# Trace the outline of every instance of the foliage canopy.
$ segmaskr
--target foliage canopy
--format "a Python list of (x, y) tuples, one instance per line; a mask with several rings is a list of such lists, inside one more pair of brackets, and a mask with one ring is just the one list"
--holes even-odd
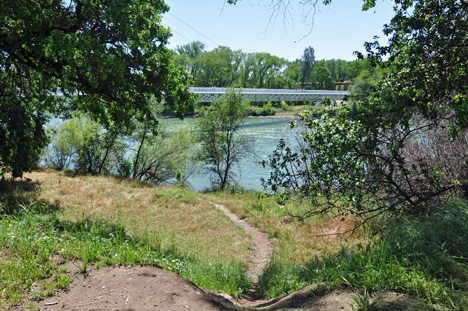
[(421, 0), (416, 1), (395, 1), (395, 16), (384, 30), (390, 38), (390, 46), (380, 46), (377, 42), (365, 44), (371, 60), (385, 67), (386, 73), (370, 92), (356, 97), (353, 106), (327, 110), (322, 116), (308, 110), (302, 115), (299, 123), (305, 126), (302, 136), (303, 144), (299, 151), (292, 150), (282, 142), (270, 159), (270, 163), (275, 169), (267, 183), (284, 198), (296, 193), (310, 202), (303, 216), (335, 210), (341, 214), (351, 212), (367, 217), (389, 212), (397, 215), (406, 214), (425, 215), (433, 205), (444, 200), (449, 194), (468, 195), (468, 177), (467, 173), (468, 153), (467, 145), (468, 109), (467, 93), (468, 89), (468, 56), (466, 47), (468, 28), (468, 2), (453, 0), (445, 1)]
[[(0, 153), (2, 171), (12, 171), (14, 176), (21, 176), (23, 172), (32, 168), (47, 140), (43, 126), (48, 112), (65, 115), (74, 110), (85, 112), (109, 128), (124, 128), (131, 125), (131, 117), (154, 119), (146, 102), (150, 94), (160, 101), (164, 100), (173, 106), (175, 111), (180, 114), (191, 101), (191, 96), (186, 87), (188, 78), (185, 71), (178, 69), (171, 60), (172, 52), (165, 47), (171, 32), (162, 26), (160, 15), (169, 10), (162, 0), (139, 0), (93, 1), (83, 0), (59, 1), (51, 0), (39, 1), (28, 0), (24, 1), (4, 1), (0, 10)], [(58, 98), (54, 95), (64, 95)]]

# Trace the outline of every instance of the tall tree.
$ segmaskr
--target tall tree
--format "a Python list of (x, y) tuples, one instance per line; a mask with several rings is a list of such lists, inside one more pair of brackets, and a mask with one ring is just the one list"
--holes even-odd
[(305, 82), (309, 82), (315, 63), (315, 56), (313, 47), (307, 47), (305, 49), (301, 59), (301, 81), (304, 88)]
[(327, 62), (322, 60), (323, 61), (318, 61), (315, 65), (311, 75), (310, 81), (311, 85), (311, 89), (316, 89), (329, 90), (334, 89), (334, 86), (331, 71), (329, 70)]
[(286, 84), (283, 88), (297, 88), (299, 87), (300, 77), (300, 61), (301, 60), (297, 59), (295, 61), (289, 62), (288, 62), (285, 71), (284, 69), (284, 73)]
[(219, 46), (211, 51), (203, 53), (200, 57), (200, 72), (197, 76), (195, 83), (196, 86), (203, 86), (208, 87), (212, 86), (223, 87), (227, 87), (231, 86), (232, 82), (238, 80), (238, 76), (240, 65), (241, 65), (242, 55), (241, 51), (234, 51), (230, 48), (225, 46)]
[(195, 82), (200, 69), (200, 56), (205, 50), (205, 44), (199, 41), (195, 41), (188, 44), (180, 46), (177, 46), (176, 51), (177, 54), (175, 58), (175, 62), (179, 65), (184, 66), (191, 75)]
[(257, 64), (254, 53), (244, 53), (243, 56), (243, 60), (241, 64), (239, 76), (239, 83), (241, 87), (250, 88), (251, 86), (252, 88), (255, 83), (254, 81), (257, 69)]
[[(142, 118), (149, 115), (147, 100), (151, 93), (159, 101), (164, 100), (173, 106), (176, 112), (181, 113), (192, 98), (186, 87), (188, 77), (185, 72), (177, 68), (171, 60), (172, 52), (165, 47), (171, 31), (161, 26), (161, 15), (169, 9), (162, 0), (137, 0), (93, 1), (75, 0), (65, 1), (46, 0), (42, 1), (27, 0), (23, 1), (4, 1), (0, 10), (0, 137), (0, 168), (2, 172), (12, 171), (14, 176), (21, 176), (23, 172), (32, 168), (47, 140), (43, 127), (46, 120), (46, 112), (67, 114), (71, 110), (79, 110), (87, 113), (107, 127), (121, 128), (131, 125), (130, 118), (134, 116)], [(54, 95), (57, 91), (64, 97), (58, 98)]]
[(251, 53), (247, 54), (241, 70), (244, 83), (241, 86), (257, 88), (272, 88), (275, 84), (275, 80), (281, 75), (287, 61), (271, 54), (263, 52), (261, 53)]

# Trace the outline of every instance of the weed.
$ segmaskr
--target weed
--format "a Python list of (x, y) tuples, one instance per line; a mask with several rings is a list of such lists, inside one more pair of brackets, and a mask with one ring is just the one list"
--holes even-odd
[(363, 293), (355, 295), (352, 295), (351, 297), (355, 304), (352, 306), (353, 310), (360, 311), (375, 311), (379, 310), (379, 304), (382, 300), (380, 296), (371, 301), (371, 296), (367, 290), (366, 289)]
[(88, 272), (88, 264), (89, 262), (87, 258), (84, 258), (82, 262), (83, 263), (78, 263), (78, 269), (80, 273), (86, 275)]

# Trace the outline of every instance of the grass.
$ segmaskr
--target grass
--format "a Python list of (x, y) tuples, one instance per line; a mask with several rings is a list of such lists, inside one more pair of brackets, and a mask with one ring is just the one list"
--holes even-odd
[(377, 297), (374, 301), (371, 301), (371, 296), (368, 291), (364, 291), (363, 293), (351, 296), (352, 300), (356, 303), (353, 306), (353, 310), (360, 311), (376, 311), (381, 310), (380, 304), (381, 300), (381, 297)]
[(344, 247), (336, 253), (313, 258), (301, 265), (290, 265), (282, 263), (272, 263), (266, 270), (260, 280), (260, 287), (265, 296), (272, 297), (287, 292), (292, 292), (306, 285), (318, 282), (325, 282), (331, 288), (349, 287), (354, 288), (363, 288), (370, 292), (389, 290), (408, 294), (422, 299), (430, 304), (441, 306), (449, 310), (468, 310), (468, 272), (467, 268), (468, 258), (468, 205), (462, 201), (456, 201), (439, 208), (431, 220), (423, 222), (406, 220), (395, 227), (382, 238), (359, 248), (350, 248)]
[(236, 296), (248, 289), (251, 284), (245, 273), (245, 269), (238, 265), (202, 261), (182, 254), (175, 250), (165, 251), (158, 249), (158, 244), (136, 238), (127, 234), (123, 228), (109, 225), (99, 220), (76, 223), (63, 222), (58, 218), (58, 213), (48, 206), (33, 203), (15, 216), (4, 216), (0, 222), (0, 244), (1, 248), (0, 265), (0, 288), (4, 289), (0, 302), (2, 308), (23, 302), (28, 295), (36, 301), (52, 294), (57, 290), (69, 288), (70, 278), (61, 267), (62, 262), (74, 261), (81, 272), (86, 273), (92, 263), (99, 267), (109, 265), (153, 265), (177, 273), (204, 288), (226, 292)]
[(264, 297), (270, 298), (293, 292), (305, 286), (322, 281), (329, 290), (342, 288), (363, 289), (370, 294), (382, 291), (393, 291), (406, 294), (421, 300), (417, 310), (468, 310), (468, 304), (468, 212), (468, 203), (457, 199), (434, 210), (434, 214), (428, 219), (421, 221), (413, 219), (401, 219), (395, 223), (384, 223), (390, 229), (383, 235), (377, 235), (371, 230), (365, 230), (342, 236), (332, 234), (350, 230), (354, 223), (350, 217), (334, 219), (315, 217), (302, 222), (292, 221), (285, 209), (276, 205), (273, 199), (257, 193), (232, 194), (224, 192), (203, 194), (214, 201), (222, 202), (237, 214), (267, 233), (273, 241), (275, 248), (272, 262), (265, 270), (259, 281), (259, 289)]
[[(252, 285), (246, 274), (246, 259), (235, 252), (248, 253), (249, 238), (206, 201), (198, 201), (194, 194), (178, 188), (155, 188), (141, 183), (97, 177), (67, 177), (53, 172), (28, 175), (41, 180), (41, 185), (19, 181), (13, 182), (3, 182), (0, 209), (0, 285), (2, 291), (0, 298), (0, 309), (22, 303), (28, 299), (39, 300), (69, 286), (70, 278), (60, 265), (72, 260), (84, 274), (92, 265), (99, 267), (109, 265), (154, 265), (176, 273), (202, 287), (238, 296)], [(213, 237), (219, 232), (219, 240)]]
[(366, 235), (361, 231), (351, 234), (340, 235), (340, 233), (349, 232), (353, 227), (354, 223), (351, 218), (347, 217), (336, 218), (318, 217), (307, 218), (304, 222), (299, 222), (291, 217), (286, 209), (278, 205), (274, 199), (261, 193), (251, 192), (233, 194), (226, 192), (203, 193), (207, 199), (227, 206), (236, 214), (269, 235), (274, 245), (273, 261), (282, 264), (304, 264), (310, 257), (321, 256), (326, 253), (336, 251), (344, 244), (351, 247), (355, 245), (366, 241)]
[(333, 219), (318, 217), (308, 219), (303, 222), (294, 221), (272, 198), (256, 192), (227, 192), (195, 193), (182, 188), (155, 187), (139, 182), (102, 177), (68, 177), (55, 172), (36, 172), (28, 176), (33, 182), (18, 181), (0, 185), (8, 188), (0, 201), (9, 203), (0, 205), (0, 288), (6, 288), (0, 299), (0, 309), (20, 302), (26, 298), (39, 299), (69, 285), (69, 277), (61, 268), (62, 262), (75, 261), (82, 273), (88, 270), (90, 265), (136, 264), (155, 265), (178, 273), (201, 287), (237, 296), (252, 285), (246, 274), (250, 238), (213, 206), (211, 202), (221, 203), (253, 225), (268, 233), (274, 245), (273, 261), (265, 270), (259, 281), (259, 289), (264, 297), (273, 297), (292, 292), (312, 283), (322, 282), (327, 289), (351, 288), (365, 294), (353, 296), (357, 310), (373, 310), (379, 303), (372, 299), (377, 292), (392, 291), (406, 294), (421, 300), (416, 310), (468, 310), (468, 206), (466, 202), (458, 200), (438, 208), (424, 221), (401, 219), (396, 223), (384, 224), (390, 229), (383, 234), (371, 236), (366, 230), (343, 236), (334, 234), (352, 229), (353, 220), (348, 217)]
[(213, 206), (209, 200), (199, 198), (196, 193), (182, 188), (166, 187), (157, 187), (141, 182), (129, 180), (121, 180), (109, 177), (97, 176), (80, 176), (71, 178), (56, 172), (36, 172), (27, 175), (33, 181), (40, 180), (40, 190), (34, 199), (56, 205), (61, 212), (60, 217), (63, 221), (78, 223), (88, 219), (102, 219), (107, 223), (123, 227), (129, 235), (139, 237), (152, 236), (157, 238), (157, 242), (161, 250), (176, 249), (186, 255), (202, 260), (217, 261), (229, 264), (237, 264), (247, 268), (248, 260), (249, 239), (248, 235), (235, 225), (220, 211)]

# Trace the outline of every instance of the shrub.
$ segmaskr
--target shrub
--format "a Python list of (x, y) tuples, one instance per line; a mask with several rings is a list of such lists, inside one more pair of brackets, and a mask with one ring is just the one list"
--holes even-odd
[(52, 138), (51, 143), (44, 153), (43, 160), (45, 166), (59, 170), (70, 169), (86, 173), (95, 174), (105, 173), (110, 174), (113, 172), (118, 159), (122, 157), (125, 149), (125, 145), (119, 134), (111, 130), (105, 130), (96, 122), (83, 115), (76, 114), (71, 119), (63, 121), (58, 125), (51, 127), (50, 131)]

